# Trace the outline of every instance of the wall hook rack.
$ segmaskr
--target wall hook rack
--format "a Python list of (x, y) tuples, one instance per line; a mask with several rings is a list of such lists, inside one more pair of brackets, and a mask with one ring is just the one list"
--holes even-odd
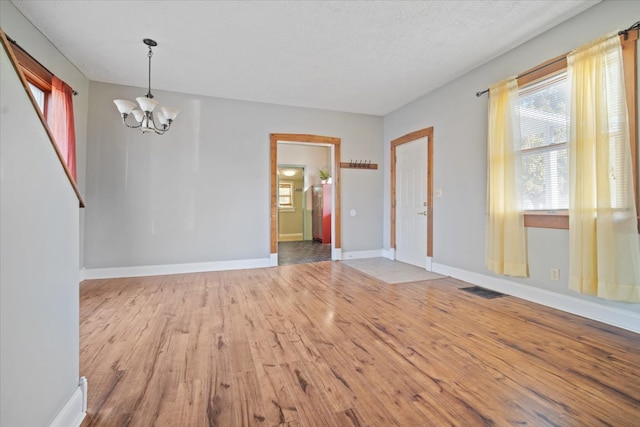
[(341, 168), (364, 169), (374, 170), (378, 169), (378, 164), (374, 163), (373, 163), (369, 160), (370, 161), (360, 160), (351, 160), (348, 162), (341, 162), (340, 164)]

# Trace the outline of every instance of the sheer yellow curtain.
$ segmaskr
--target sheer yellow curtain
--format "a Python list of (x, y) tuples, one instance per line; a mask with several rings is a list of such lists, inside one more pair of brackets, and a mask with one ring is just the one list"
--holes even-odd
[(570, 174), (570, 252), (569, 289), (609, 299), (630, 302), (640, 302), (640, 248), (637, 228), (627, 110), (623, 74), (621, 45), (617, 34), (611, 34), (578, 49), (568, 56), (568, 73), (571, 89)]
[(523, 215), (519, 208), (516, 173), (515, 140), (520, 136), (515, 112), (518, 99), (518, 86), (516, 78), (510, 78), (489, 87), (488, 159), (488, 184), (487, 197), (488, 213), (486, 227), (486, 265), (490, 271), (500, 274), (523, 277), (528, 277), (527, 246)]

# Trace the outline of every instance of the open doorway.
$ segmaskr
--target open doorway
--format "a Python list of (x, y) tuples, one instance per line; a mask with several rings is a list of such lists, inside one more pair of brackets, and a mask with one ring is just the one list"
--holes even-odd
[[(341, 260), (340, 229), (340, 138), (300, 134), (271, 134), (270, 142), (271, 178), (271, 229), (270, 262), (271, 266), (302, 262), (313, 262), (326, 259)], [(302, 203), (299, 209), (303, 212), (302, 231), (294, 231), (284, 214), (298, 213), (286, 208), (287, 203), (295, 203), (296, 195)], [(295, 184), (288, 184), (284, 174), (286, 169), (291, 174), (294, 166), (304, 166), (304, 176), (300, 192), (296, 190)], [(291, 153), (302, 151), (306, 149), (327, 153), (318, 160), (302, 162)], [(318, 201), (322, 198), (324, 192), (324, 214), (319, 218), (325, 220), (318, 229), (318, 218), (314, 219)], [(332, 183), (320, 184), (320, 169), (328, 171)], [(294, 262), (289, 261), (293, 253)], [(287, 196), (292, 193), (292, 200)], [(319, 229), (325, 234), (318, 234)]]
[[(331, 236), (330, 210), (327, 217), (329, 224), (319, 224), (325, 226), (325, 235), (318, 238), (318, 224), (323, 218), (317, 218), (318, 208), (318, 187), (322, 188), (322, 184), (315, 184), (318, 180), (318, 170), (326, 168), (330, 161), (330, 148), (323, 146), (315, 146), (286, 143), (278, 143), (278, 157), (283, 163), (279, 163), (277, 175), (278, 183), (278, 265), (286, 265), (326, 261), (331, 259)], [(325, 211), (331, 206), (330, 200), (325, 205)], [(331, 196), (330, 188), (327, 195)]]

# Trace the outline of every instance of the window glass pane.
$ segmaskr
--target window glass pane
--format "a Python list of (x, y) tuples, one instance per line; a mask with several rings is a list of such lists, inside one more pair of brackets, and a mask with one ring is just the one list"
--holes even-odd
[(282, 209), (282, 207), (293, 207), (293, 183), (289, 182), (281, 182), (279, 185), (279, 205)]
[(516, 151), (519, 155), (519, 175), (521, 180), (519, 184), (521, 196), (522, 208), (526, 210), (559, 210), (568, 208), (568, 166), (567, 147), (569, 131), (568, 88), (566, 72), (520, 90), (517, 112), (520, 129), (520, 141)]
[(291, 201), (290, 197), (286, 196), (280, 196), (279, 198), (279, 202), (280, 206), (289, 206), (291, 205)]
[(29, 82), (29, 86), (32, 93), (41, 112), (44, 114), (45, 94), (45, 92)]
[(568, 137), (569, 114), (567, 92), (568, 88), (565, 72), (561, 75), (530, 86), (520, 92), (518, 107), (518, 115), (520, 120), (521, 148), (527, 149), (566, 142)]
[(522, 153), (521, 187), (523, 207), (526, 210), (552, 210), (567, 209), (569, 201), (568, 164), (567, 147), (563, 146), (559, 148)]

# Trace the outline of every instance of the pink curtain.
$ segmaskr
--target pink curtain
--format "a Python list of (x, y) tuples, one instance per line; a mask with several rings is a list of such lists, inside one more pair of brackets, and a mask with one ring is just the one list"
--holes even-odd
[(47, 120), (54, 137), (55, 141), (74, 180), (76, 180), (76, 165), (75, 132), (73, 106), (73, 90), (69, 85), (55, 76), (52, 76), (52, 89)]

